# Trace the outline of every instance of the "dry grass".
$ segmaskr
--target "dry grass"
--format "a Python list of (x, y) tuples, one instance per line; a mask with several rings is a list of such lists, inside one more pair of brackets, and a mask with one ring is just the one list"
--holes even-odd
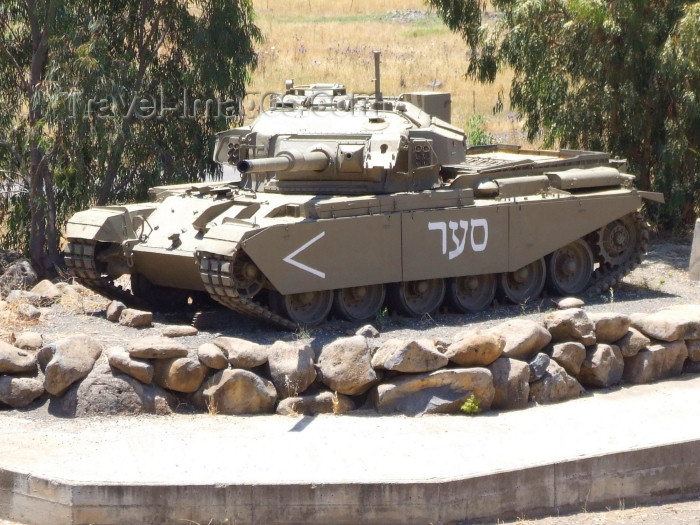
[[(372, 50), (382, 51), (382, 91), (386, 96), (411, 91), (448, 91), (452, 93), (452, 123), (464, 127), (469, 116), (475, 112), (486, 117), (488, 131), (502, 136), (516, 132), (519, 124), (507, 110), (495, 116), (491, 113), (501, 89), (507, 94), (511, 78), (510, 73), (500, 75), (494, 84), (484, 85), (465, 79), (468, 59), (467, 46), (459, 36), (449, 31), (433, 12), (412, 20), (391, 15), (390, 11), (427, 10), (425, 4), (418, 0), (390, 0), (383, 2), (364, 0), (306, 0), (300, 1), (254, 0), (256, 21), (267, 39), (259, 48), (259, 66), (252, 79), (251, 90), (262, 93), (283, 90), (285, 79), (294, 79), (297, 83), (336, 82), (345, 84), (349, 91), (357, 93), (372, 93), (374, 72)], [(428, 85), (437, 81), (441, 83), (436, 89)]]

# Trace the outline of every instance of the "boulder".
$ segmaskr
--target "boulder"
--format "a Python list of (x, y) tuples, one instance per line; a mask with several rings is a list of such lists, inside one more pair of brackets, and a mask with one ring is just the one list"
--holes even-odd
[(60, 291), (61, 295), (60, 302), (68, 302), (79, 303), (82, 299), (82, 297), (78, 290), (72, 285), (68, 283), (64, 282), (59, 282), (54, 286)]
[(495, 393), (491, 372), (484, 368), (472, 368), (468, 369), (445, 369), (423, 374), (397, 377), (376, 386), (371, 393), (371, 398), (377, 410), (382, 414), (399, 413), (411, 416), (436, 413), (459, 413), (463, 405), (473, 393), (482, 410), (489, 410)]
[(561, 310), (569, 309), (574, 308), (580, 308), (585, 305), (584, 301), (579, 298), (575, 297), (565, 297), (556, 302), (557, 308)]
[(628, 382), (638, 384), (651, 382), (676, 376), (682, 372), (684, 363), (688, 355), (688, 351), (684, 341), (681, 340), (650, 345), (647, 350), (642, 350), (635, 355), (625, 359), (623, 378)]
[(35, 320), (39, 319), (41, 315), (41, 311), (36, 307), (28, 303), (24, 303), (19, 305), (17, 309), (17, 317), (24, 320)]
[(165, 337), (159, 336), (148, 336), (132, 340), (127, 347), (128, 352), (132, 358), (153, 359), (168, 359), (188, 356), (188, 349), (181, 343)]
[(197, 354), (200, 361), (206, 366), (212, 369), (220, 370), (223, 369), (228, 368), (229, 362), (226, 355), (222, 349), (213, 343), (204, 343), (198, 347)]
[(651, 343), (650, 339), (634, 328), (629, 328), (626, 334), (619, 340), (615, 344), (620, 350), (624, 358), (625, 357), (631, 357), (637, 354), (641, 350), (647, 347)]
[(127, 327), (138, 328), (151, 327), (152, 325), (153, 317), (151, 312), (133, 309), (129, 308), (125, 308), (121, 313), (119, 319), (119, 324)]
[(30, 377), (22, 377), (0, 376), (0, 403), (8, 405), (14, 408), (20, 408), (25, 407), (41, 396), (44, 392), (44, 387), (43, 382), (40, 378)]
[(198, 334), (198, 329), (192, 326), (186, 325), (175, 325), (166, 327), (162, 332), (163, 336), (171, 338), (182, 337), (194, 336)]
[(203, 383), (209, 369), (197, 359), (186, 357), (180, 357), (169, 359), (159, 359), (154, 362), (154, 370), (153, 381), (159, 386), (166, 389), (178, 392), (187, 393), (192, 393), (197, 391)]
[(578, 376), (581, 366), (586, 358), (586, 349), (582, 343), (576, 342), (565, 342), (552, 345), (551, 356), (560, 366), (564, 368), (567, 373), (574, 376)]
[(372, 357), (371, 364), (375, 369), (382, 369), (408, 373), (416, 373), (434, 371), (447, 365), (448, 358), (436, 350), (431, 340), (412, 340), (388, 339), (378, 348)]
[(488, 367), (493, 379), (493, 384), (495, 391), (491, 407), (495, 409), (517, 409), (526, 407), (528, 402), (529, 392), (530, 366), (522, 361), (504, 357), (498, 359)]
[(629, 316), (624, 314), (601, 312), (587, 314), (589, 318), (594, 324), (594, 329), (596, 338), (596, 342), (601, 343), (612, 344), (624, 337), (627, 333), (631, 324), (631, 320)]
[(631, 316), (632, 320), (632, 326), (650, 338), (668, 342), (683, 339), (700, 339), (700, 314), (690, 309), (670, 309), (648, 314), (634, 314)]
[(269, 348), (268, 359), (271, 378), (279, 398), (285, 398), (295, 396), (303, 392), (314, 382), (316, 375), (313, 360), (314, 355), (312, 349), (307, 345), (298, 344), (294, 345), (283, 341), (277, 341)]
[(5, 300), (8, 304), (15, 305), (28, 304), (37, 307), (41, 305), (41, 297), (37, 294), (28, 291), (22, 290), (12, 290), (7, 296)]
[(51, 280), (44, 279), (34, 286), (29, 292), (36, 294), (40, 297), (40, 302), (42, 306), (49, 306), (54, 304), (60, 300), (62, 294), (55, 284), (50, 281)]
[(530, 384), (529, 400), (541, 404), (553, 403), (575, 398), (583, 394), (585, 391), (578, 381), (572, 377), (560, 366), (552, 359), (548, 366), (547, 371), (541, 380)]
[(357, 395), (365, 393), (378, 379), (376, 373), (371, 365), (370, 349), (366, 338), (359, 336), (340, 338), (324, 346), (319, 356), (318, 363), (322, 382), (335, 392), (348, 395)]
[(0, 373), (5, 374), (15, 374), (31, 372), (37, 370), (37, 364), (36, 353), (21, 349), (7, 343), (0, 341)]
[(227, 369), (218, 372), (208, 379), (197, 393), (195, 400), (198, 405), (213, 414), (235, 415), (242, 414), (270, 413), (274, 411), (277, 395), (273, 383), (247, 370), (239, 369)]
[(0, 277), (0, 297), (3, 297), (10, 293), (11, 290), (18, 289), (26, 289), (35, 285), (38, 281), (38, 277), (31, 265), (30, 262), (23, 258), (14, 261), (10, 264), (5, 266), (5, 270)]
[(586, 358), (582, 363), (578, 377), (579, 381), (585, 386), (605, 388), (615, 385), (621, 380), (623, 372), (625, 366), (622, 354), (617, 346), (604, 344), (598, 344), (586, 350)]
[(553, 342), (559, 342), (573, 340), (577, 340), (581, 342), (586, 346), (593, 345), (596, 341), (596, 337), (593, 324), (586, 313), (581, 308), (575, 308), (559, 311), (555, 311), (550, 313), (545, 316), (544, 323), (545, 327), (551, 334)]
[(268, 360), (268, 356), (267, 347), (244, 339), (229, 337), (218, 337), (212, 342), (224, 351), (228, 357), (229, 362), (233, 368), (241, 368), (248, 369), (257, 367), (265, 364)]
[[(689, 339), (685, 341), (688, 352), (688, 359), (694, 362), (700, 362), (700, 339)], [(17, 346), (16, 341), (14, 346)]]
[(116, 300), (112, 300), (109, 304), (106, 311), (106, 319), (112, 322), (119, 322), (121, 314), (126, 308), (126, 304)]
[(362, 336), (368, 338), (376, 338), (380, 335), (378, 330), (371, 324), (367, 324), (358, 329), (355, 333), (355, 335)]
[(445, 352), (445, 356), (451, 361), (459, 365), (466, 367), (474, 367), (487, 366), (497, 360), (503, 352), (507, 339), (495, 331), (487, 331), (475, 330), (468, 332), (459, 334), (459, 339), (455, 339), (455, 342), (448, 346)]
[(81, 334), (62, 339), (48, 346), (52, 356), (45, 369), (44, 388), (50, 395), (60, 396), (75, 382), (86, 377), (103, 351), (103, 347), (100, 342), (86, 335)]
[(503, 348), (503, 356), (516, 359), (527, 360), (531, 358), (543, 349), (551, 340), (551, 334), (544, 328), (542, 324), (534, 321), (521, 319), (514, 319), (501, 324), (493, 328), (491, 331), (505, 338), (505, 345)]
[(125, 348), (115, 346), (107, 348), (106, 353), (109, 365), (113, 368), (122, 372), (145, 384), (151, 384), (153, 379), (154, 371), (153, 365), (147, 361), (139, 359), (132, 358)]
[(15, 340), (14, 345), (15, 347), (26, 350), (36, 350), (40, 349), (43, 345), (43, 338), (41, 334), (35, 332), (25, 331), (18, 335)]
[(534, 382), (542, 378), (546, 372), (550, 360), (550, 356), (545, 353), (539, 353), (528, 363), (529, 367), (529, 383)]
[(336, 414), (343, 414), (355, 409), (353, 401), (349, 397), (328, 391), (324, 391), (318, 393), (286, 398), (280, 401), (275, 412), (280, 415), (296, 415)]

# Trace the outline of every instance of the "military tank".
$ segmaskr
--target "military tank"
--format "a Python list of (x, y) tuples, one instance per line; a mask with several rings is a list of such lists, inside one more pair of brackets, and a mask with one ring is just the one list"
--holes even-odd
[[(395, 98), (381, 95), (378, 55), (375, 55), (376, 79), (373, 95), (353, 96), (340, 84), (295, 85), (292, 81), (251, 124), (217, 134), (213, 158), (239, 180), (155, 187), (150, 190), (152, 202), (93, 208), (76, 214), (67, 223), (65, 259), (72, 274), (83, 284), (108, 296), (161, 308), (176, 308), (208, 297), (241, 314), (256, 317), (287, 328), (323, 323), (331, 313), (356, 323), (372, 319), (387, 305), (406, 316), (424, 316), (444, 306), (458, 312), (475, 312), (490, 306), (496, 296), (516, 304), (532, 300), (548, 289), (551, 294), (568, 295), (608, 290), (636, 265), (644, 254), (649, 234), (639, 212), (645, 200), (664, 202), (661, 194), (636, 190), (623, 162), (605, 153), (567, 150), (545, 151), (502, 145), (467, 147), (464, 130), (450, 124), (450, 95), (446, 93), (406, 93)], [(113, 282), (128, 273), (132, 290), (119, 289)]]

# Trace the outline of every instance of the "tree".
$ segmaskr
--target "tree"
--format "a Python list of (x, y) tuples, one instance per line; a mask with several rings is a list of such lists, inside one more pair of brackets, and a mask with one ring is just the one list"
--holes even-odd
[(697, 29), (700, 25), (700, 3), (680, 0), (620, 0), (613, 2), (578, 0), (494, 0), (490, 3), (502, 15), (493, 26), (482, 25), (482, 12), (487, 6), (484, 0), (428, 0), (451, 29), (460, 33), (472, 49), (467, 75), (483, 82), (492, 82), (500, 68), (509, 67), (515, 72), (510, 90), (510, 104), (524, 116), (528, 138), (532, 140), (541, 135), (548, 146), (605, 150), (628, 159), (632, 172), (639, 175), (639, 186), (643, 189), (656, 188), (664, 191), (669, 205), (654, 212), (657, 222), (666, 227), (689, 222), (696, 216), (700, 185), (696, 179), (700, 141), (700, 40)]
[(3, 241), (18, 247), (28, 241), (31, 260), (43, 272), (59, 261), (58, 243), (60, 227), (67, 215), (88, 205), (145, 198), (149, 185), (197, 180), (213, 169), (209, 139), (214, 131), (227, 128), (237, 113), (236, 101), (242, 99), (249, 75), (256, 62), (255, 43), (261, 40), (249, 0), (115, 0), (107, 2), (40, 0), (14, 0), (0, 5), (0, 171), (13, 173), (27, 186), (27, 193), (4, 201), (8, 222)]

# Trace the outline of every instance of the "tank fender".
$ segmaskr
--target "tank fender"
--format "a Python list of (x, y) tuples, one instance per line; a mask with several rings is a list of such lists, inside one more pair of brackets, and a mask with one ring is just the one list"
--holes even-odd
[(216, 254), (227, 257), (231, 256), (236, 252), (241, 241), (245, 235), (251, 231), (252, 224), (245, 221), (238, 221), (234, 222), (224, 222), (224, 224), (211, 228), (197, 245), (196, 252)]
[(131, 206), (107, 207), (97, 207), (75, 214), (68, 222), (66, 228), (66, 239), (80, 239), (114, 243), (121, 243), (126, 240), (135, 238), (134, 225), (134, 219), (141, 218), (137, 221), (140, 225), (156, 207), (150, 205), (135, 205)]
[(665, 201), (664, 195), (661, 193), (645, 191), (638, 191), (638, 194), (644, 199), (663, 204)]

